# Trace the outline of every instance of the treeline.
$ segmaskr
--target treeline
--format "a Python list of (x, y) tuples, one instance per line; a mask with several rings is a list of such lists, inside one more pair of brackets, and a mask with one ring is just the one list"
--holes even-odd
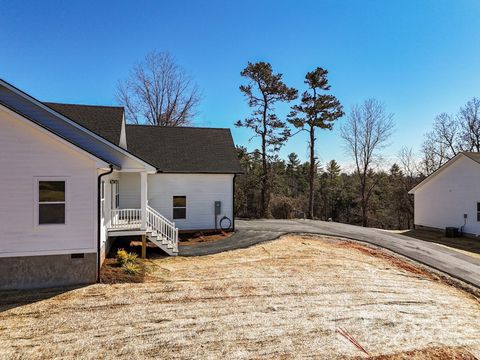
[[(408, 191), (451, 158), (462, 151), (480, 151), (480, 100), (473, 98), (455, 115), (440, 114), (434, 121), (433, 130), (427, 133), (419, 154), (415, 154), (411, 149), (403, 148), (390, 166), (386, 165), (382, 152), (388, 145), (395, 128), (393, 114), (388, 113), (383, 104), (375, 99), (368, 99), (352, 108), (340, 129), (340, 137), (354, 165), (354, 171), (347, 172), (334, 160), (320, 165), (315, 149), (317, 130), (331, 130), (338, 119), (344, 117), (343, 107), (335, 96), (324, 93), (331, 89), (327, 78), (328, 72), (320, 67), (305, 75), (306, 88), (297, 103), (298, 90), (288, 86), (282, 81), (282, 74), (274, 73), (269, 63), (250, 63), (241, 73), (248, 83), (239, 87), (252, 109), (251, 116), (236, 122), (236, 126), (251, 129), (254, 137), (260, 137), (260, 148), (249, 153), (245, 147), (236, 148), (244, 171), (236, 180), (236, 214), (240, 217), (306, 218), (327, 220), (388, 229), (407, 229), (413, 227), (414, 203)], [(300, 132), (306, 132), (309, 152), (309, 161), (301, 163), (297, 154), (291, 153), (286, 160), (278, 158), (278, 151), (291, 137)], [(290, 113), (282, 120), (275, 111), (275, 103), (293, 103)]]
[[(368, 218), (367, 226), (389, 229), (407, 229), (413, 227), (413, 198), (407, 193), (421, 179), (418, 175), (407, 175), (400, 165), (395, 164), (387, 171), (381, 171), (373, 172), (369, 178), (376, 183), (370, 196), (367, 213)], [(359, 225), (363, 224), (359, 177), (354, 173), (348, 173), (342, 170), (334, 159), (318, 168), (314, 186), (314, 218)], [(307, 217), (309, 201), (308, 192), (308, 176), (310, 164), (307, 162), (301, 163), (296, 153), (291, 153), (286, 160), (276, 158), (271, 161), (269, 169), (272, 180), (271, 195), (269, 212), (272, 217), (282, 219)], [(259, 150), (249, 154), (243, 146), (237, 148), (241, 163), (245, 173), (237, 177), (236, 184), (236, 213), (238, 217), (255, 218), (261, 217), (260, 181), (262, 174), (261, 156)]]

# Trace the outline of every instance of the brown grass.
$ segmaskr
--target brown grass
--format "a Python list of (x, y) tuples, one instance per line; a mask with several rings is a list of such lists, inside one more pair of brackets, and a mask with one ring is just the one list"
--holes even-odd
[(433, 242), (453, 249), (458, 251), (462, 253), (473, 257), (480, 258), (480, 242), (478, 238), (465, 237), (449, 238), (445, 237), (444, 232), (440, 231), (435, 231), (419, 229), (409, 229), (411, 230), (394, 231), (400, 233), (407, 236), (425, 241)]
[(195, 258), (157, 258), (145, 262), (147, 276), (144, 283), (112, 284), (97, 284), (74, 290), (13, 293), (0, 293), (0, 359), (98, 358), (125, 359), (141, 358), (224, 359), (263, 358), (311, 358), (332, 359), (366, 357), (353, 343), (337, 332), (338, 327), (344, 329), (373, 356), (385, 355), (382, 359), (435, 359), (434, 354), (462, 356), (467, 359), (468, 352), (480, 356), (480, 304), (464, 292), (433, 279), (428, 274), (371, 249), (337, 240), (307, 236), (288, 236), (276, 241), (241, 250)]
[[(372, 360), (448, 360), (476, 360), (477, 358), (471, 354), (468, 350), (461, 348), (447, 348), (449, 347), (441, 348), (435, 347), (433, 348), (428, 348), (420, 350), (416, 350), (399, 353), (388, 355), (382, 355), (370, 357), (367, 359)], [(363, 359), (362, 357), (357, 359)]]

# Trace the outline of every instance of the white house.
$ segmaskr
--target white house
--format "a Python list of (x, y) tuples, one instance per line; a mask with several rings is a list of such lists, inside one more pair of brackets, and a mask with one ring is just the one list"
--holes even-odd
[(226, 229), (234, 230), (234, 178), (241, 170), (229, 129), (197, 128), (172, 128), (126, 125), (123, 107), (92, 106), (41, 102), (0, 79), (0, 289), (45, 287), (95, 282), (98, 278), (100, 266), (113, 239), (120, 236), (142, 235), (170, 255), (178, 254), (178, 231)]
[(444, 229), (448, 227), (457, 227), (466, 235), (480, 236), (480, 153), (463, 152), (457, 155), (411, 190), (409, 194), (414, 194), (414, 223), (416, 228)]

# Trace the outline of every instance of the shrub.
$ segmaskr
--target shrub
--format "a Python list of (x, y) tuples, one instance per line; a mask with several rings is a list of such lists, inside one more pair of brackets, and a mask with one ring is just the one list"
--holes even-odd
[(128, 262), (122, 265), (122, 266), (125, 272), (130, 275), (135, 275), (139, 274), (140, 270), (140, 268), (136, 263)]
[(126, 259), (126, 263), (136, 263), (137, 261), (138, 255), (135, 253), (129, 252), (131, 253), (127, 253)]
[(118, 249), (116, 255), (116, 261), (118, 265), (122, 266), (128, 262), (128, 257), (129, 255), (126, 250), (122, 249)]

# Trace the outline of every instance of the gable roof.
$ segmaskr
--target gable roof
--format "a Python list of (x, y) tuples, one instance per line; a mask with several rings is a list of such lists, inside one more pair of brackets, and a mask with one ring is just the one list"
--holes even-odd
[(428, 176), (408, 192), (410, 194), (414, 194), (418, 189), (422, 187), (427, 183), (445, 170), (449, 167), (459, 159), (463, 157), (466, 157), (472, 160), (476, 163), (480, 165), (480, 153), (476, 152), (461, 152), (449, 160), (443, 165), (438, 169)]
[(12, 85), (1, 79), (0, 80), (0, 105), (1, 105), (37, 125), (43, 128), (103, 161), (108, 163), (118, 168), (122, 168), (144, 170), (151, 172), (155, 171), (155, 167), (144, 160), (113, 143), (68, 117), (57, 112), (41, 102)]
[(135, 154), (156, 166), (160, 172), (173, 173), (243, 173), (236, 152), (230, 129), (218, 128), (183, 127), (163, 127), (147, 125), (127, 125), (126, 130), (129, 149)]
[(117, 145), (119, 144), (124, 113), (123, 107), (69, 104), (44, 102), (44, 104), (59, 113), (73, 120), (88, 129), (100, 135), (111, 142)]
[(471, 159), (480, 164), (480, 153), (476, 152), (462, 152), (461, 154)]

